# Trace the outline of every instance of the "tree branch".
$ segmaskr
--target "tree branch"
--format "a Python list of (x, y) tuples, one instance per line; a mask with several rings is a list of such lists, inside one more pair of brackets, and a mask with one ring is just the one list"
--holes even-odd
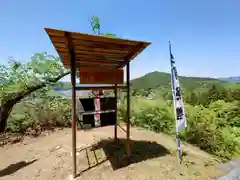
[(34, 85), (36, 86), (31, 86), (29, 87), (24, 91), (17, 93), (14, 94), (16, 95), (12, 95), (15, 97), (15, 103), (18, 102), (25, 97), (31, 93), (44, 87), (48, 84), (50, 83), (54, 83), (58, 81), (65, 76), (71, 73), (70, 72), (70, 71), (67, 72), (62, 74), (54, 78), (48, 79), (47, 82), (46, 82), (39, 84)]
[(1, 104), (0, 109), (1, 116), (0, 123), (0, 133), (3, 132), (4, 132), (6, 124), (8, 117), (11, 112), (12, 109), (16, 103), (20, 101), (25, 97), (31, 93), (44, 87), (48, 84), (50, 83), (54, 83), (56, 82), (65, 76), (71, 73), (70, 72), (70, 71), (63, 73), (58, 76), (57, 77), (48, 79), (47, 81), (42, 83), (27, 87), (27, 89), (23, 91), (16, 93), (10, 93), (7, 98), (8, 100), (4, 102)]

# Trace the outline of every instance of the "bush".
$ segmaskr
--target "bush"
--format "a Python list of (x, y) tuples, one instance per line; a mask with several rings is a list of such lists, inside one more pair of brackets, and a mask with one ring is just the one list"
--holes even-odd
[(37, 97), (33, 99), (25, 99), (21, 102), (16, 105), (13, 110), (9, 118), (7, 129), (8, 132), (17, 133), (29, 133), (30, 130), (37, 134), (44, 130), (51, 129), (55, 127), (70, 127), (71, 112), (70, 105), (70, 100), (64, 99), (60, 97), (54, 96), (46, 96), (44, 97)]

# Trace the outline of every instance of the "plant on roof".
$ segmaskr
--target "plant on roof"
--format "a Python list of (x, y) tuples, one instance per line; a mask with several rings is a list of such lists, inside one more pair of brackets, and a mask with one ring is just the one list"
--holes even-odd
[(95, 15), (91, 16), (90, 23), (90, 24), (92, 28), (93, 33), (96, 35), (101, 35), (106, 37), (115, 38), (116, 36), (116, 34), (110, 33), (101, 33), (100, 28), (101, 28), (100, 21), (98, 16), (93, 16)]

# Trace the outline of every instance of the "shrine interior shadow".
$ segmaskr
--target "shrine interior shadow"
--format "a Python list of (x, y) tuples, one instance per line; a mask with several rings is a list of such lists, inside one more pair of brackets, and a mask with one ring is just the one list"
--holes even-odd
[(125, 149), (126, 139), (120, 139), (116, 140), (110, 139), (105, 139), (107, 140), (102, 140), (100, 141), (96, 144), (91, 147), (91, 151), (94, 151), (98, 149), (103, 149), (107, 157), (107, 158), (110, 162), (113, 169), (114, 170), (116, 170), (127, 166), (131, 164), (136, 163), (150, 159), (151, 159), (163, 156), (170, 154), (170, 151), (163, 146), (155, 142), (147, 141), (130, 140), (131, 144), (131, 151), (132, 153), (130, 158), (129, 159), (127, 155)]

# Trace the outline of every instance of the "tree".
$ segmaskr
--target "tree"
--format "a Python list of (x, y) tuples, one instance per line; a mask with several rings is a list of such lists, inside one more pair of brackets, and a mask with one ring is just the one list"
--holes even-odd
[(3, 77), (1, 81), (0, 88), (1, 89), (0, 94), (1, 99), (0, 106), (0, 132), (4, 132), (7, 124), (7, 120), (11, 112), (14, 105), (35, 91), (45, 87), (48, 85), (52, 85), (62, 78), (70, 73), (70, 71), (65, 69), (62, 64), (60, 58), (49, 55), (46, 53), (37, 53), (32, 56), (30, 62), (24, 63), (16, 61), (12, 59), (8, 62), (8, 66), (0, 65), (0, 76)]

